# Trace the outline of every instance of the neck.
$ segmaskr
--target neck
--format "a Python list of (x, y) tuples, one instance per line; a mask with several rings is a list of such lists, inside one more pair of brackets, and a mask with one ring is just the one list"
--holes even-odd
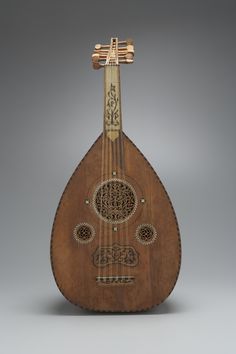
[(121, 107), (120, 82), (120, 72), (119, 65), (106, 65), (104, 69), (104, 134), (113, 142), (119, 137), (122, 131)]

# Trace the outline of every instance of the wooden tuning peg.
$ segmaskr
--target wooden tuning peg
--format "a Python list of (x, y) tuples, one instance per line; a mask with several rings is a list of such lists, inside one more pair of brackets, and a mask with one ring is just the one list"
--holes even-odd
[(131, 38), (127, 38), (126, 41), (127, 45), (133, 45), (133, 40)]
[(103, 65), (104, 64), (100, 64), (99, 61), (100, 57), (98, 53), (94, 53), (93, 55), (92, 53), (92, 62), (93, 68), (97, 70), (98, 69), (102, 67)]
[(96, 44), (95, 47), (96, 50), (100, 50), (102, 46), (101, 44)]
[(125, 56), (126, 59), (134, 61), (133, 60), (134, 54), (130, 52), (128, 52)]
[(134, 56), (134, 46), (130, 44), (128, 45), (127, 46), (127, 51), (128, 53), (132, 53)]
[(96, 51), (97, 50), (99, 50), (103, 48), (109, 48), (110, 46), (109, 45), (97, 44), (95, 46)]

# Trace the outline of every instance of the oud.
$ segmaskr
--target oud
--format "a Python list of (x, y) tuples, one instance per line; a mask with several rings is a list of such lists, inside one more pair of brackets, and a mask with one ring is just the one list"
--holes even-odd
[(134, 311), (145, 310), (164, 301), (174, 288), (180, 270), (180, 239), (176, 216), (169, 197), (161, 181), (147, 160), (122, 130), (120, 82), (120, 63), (133, 63), (134, 49), (132, 40), (118, 41), (118, 38), (112, 38), (109, 45), (96, 44), (92, 59), (94, 69), (104, 68), (104, 108), (103, 131), (73, 173), (63, 193), (56, 212), (51, 239), (51, 264), (56, 283), (63, 295), (71, 302), (84, 308), (99, 311)]

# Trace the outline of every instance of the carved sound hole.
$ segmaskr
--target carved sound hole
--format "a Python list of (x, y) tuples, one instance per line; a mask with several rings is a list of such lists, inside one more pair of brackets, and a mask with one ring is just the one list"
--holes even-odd
[(139, 255), (136, 250), (132, 246), (126, 245), (112, 244), (114, 245), (98, 247), (93, 255), (94, 265), (98, 267), (104, 267), (110, 264), (121, 264), (127, 266), (133, 267), (137, 265), (139, 260)]
[(136, 231), (136, 237), (139, 242), (146, 245), (151, 243), (154, 242), (157, 236), (157, 234), (156, 230), (153, 225), (147, 224), (143, 224), (139, 226)]
[(136, 194), (133, 188), (130, 184), (125, 181), (117, 179), (112, 179), (102, 183), (97, 189), (94, 194), (94, 207), (96, 212), (101, 218), (107, 222), (114, 223), (121, 223), (129, 219), (134, 212), (137, 206), (137, 199)]
[(81, 223), (76, 226), (74, 230), (73, 235), (76, 240), (77, 241), (81, 243), (86, 243), (90, 242), (94, 238), (95, 234), (94, 228), (90, 225), (86, 223)]

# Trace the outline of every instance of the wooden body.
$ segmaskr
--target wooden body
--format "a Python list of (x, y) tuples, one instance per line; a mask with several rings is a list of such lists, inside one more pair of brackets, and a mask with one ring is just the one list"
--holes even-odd
[[(54, 276), (59, 289), (69, 301), (84, 308), (99, 311), (136, 311), (148, 309), (164, 301), (171, 292), (176, 282), (179, 273), (181, 252), (179, 232), (176, 217), (170, 200), (160, 180), (151, 166), (134, 144), (121, 132), (123, 139), (124, 169), (119, 160), (114, 159), (110, 167), (102, 169), (102, 160), (103, 134), (98, 138), (79, 165), (68, 182), (59, 204), (54, 221), (51, 243), (51, 262)], [(102, 180), (110, 180), (112, 171), (116, 171), (118, 177), (132, 185), (137, 197), (137, 208), (128, 221), (115, 225), (100, 219), (95, 211), (92, 201), (95, 190)], [(127, 246), (134, 250), (137, 258), (131, 266), (118, 261), (98, 268), (94, 262), (94, 253), (102, 246), (111, 247), (114, 245)], [(85, 222), (92, 226), (95, 232), (94, 238), (87, 244), (78, 243), (72, 235), (76, 225)], [(151, 244), (143, 244), (136, 238), (137, 228), (143, 224), (150, 224), (154, 226), (157, 233), (156, 238)], [(114, 283), (101, 285), (96, 282), (96, 276), (128, 276), (132, 278), (132, 284), (120, 284)], [(115, 148), (119, 148), (115, 143), (109, 142), (112, 156)]]

